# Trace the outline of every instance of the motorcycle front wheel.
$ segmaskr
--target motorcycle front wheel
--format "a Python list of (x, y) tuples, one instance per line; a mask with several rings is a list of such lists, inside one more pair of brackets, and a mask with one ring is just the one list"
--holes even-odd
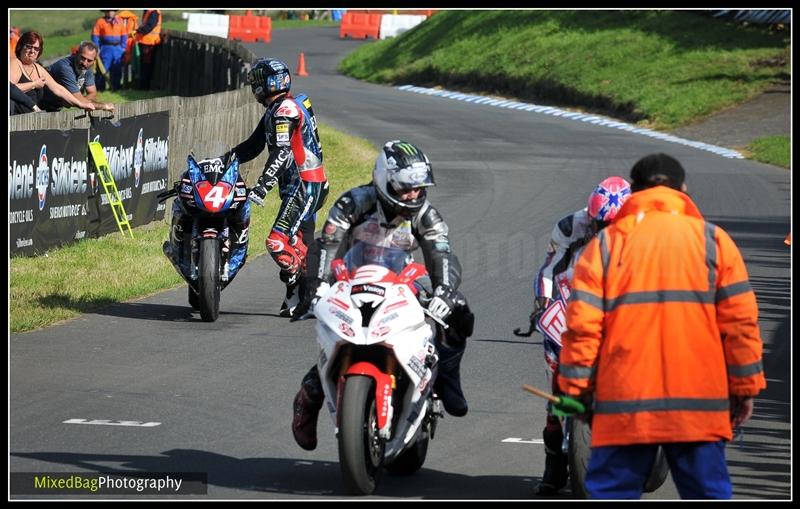
[(198, 291), (199, 295), (199, 305), (201, 317), (203, 321), (210, 322), (216, 321), (219, 313), (220, 295), (220, 240), (217, 238), (205, 238), (200, 240), (199, 259), (198, 267), (199, 271)]
[(385, 447), (384, 439), (379, 438), (373, 378), (355, 374), (346, 378), (341, 404), (338, 410), (341, 418), (338, 441), (339, 449), (339, 460), (345, 489), (349, 494), (368, 495), (373, 493), (380, 479)]

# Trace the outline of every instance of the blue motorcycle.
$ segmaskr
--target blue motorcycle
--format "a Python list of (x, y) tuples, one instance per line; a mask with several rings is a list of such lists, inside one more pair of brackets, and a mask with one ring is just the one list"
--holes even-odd
[[(171, 233), (172, 243), (166, 242), (164, 246), (165, 253), (189, 286), (188, 299), (193, 309), (199, 310), (203, 321), (212, 322), (218, 318), (221, 291), (234, 279), (229, 274), (230, 243), (228, 219), (247, 203), (248, 190), (245, 182), (239, 172), (239, 161), (234, 153), (225, 164), (221, 158), (211, 158), (198, 161), (190, 154), (187, 159), (188, 169), (171, 190), (158, 195), (159, 203), (176, 195), (178, 202), (177, 211), (190, 220), (176, 226), (174, 219)], [(176, 256), (170, 251), (172, 245), (181, 245), (184, 251)], [(180, 234), (180, 241), (172, 238)]]

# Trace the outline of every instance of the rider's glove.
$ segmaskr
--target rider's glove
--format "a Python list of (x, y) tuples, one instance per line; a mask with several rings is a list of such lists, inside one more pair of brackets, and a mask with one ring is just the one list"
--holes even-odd
[(451, 313), (454, 307), (453, 294), (453, 290), (449, 287), (445, 285), (440, 285), (435, 289), (433, 298), (428, 305), (428, 311), (438, 319), (444, 321)]
[(260, 177), (256, 186), (251, 189), (248, 198), (253, 202), (260, 206), (264, 206), (264, 201), (267, 194), (277, 183), (277, 179), (264, 180), (263, 176)]
[(550, 305), (551, 299), (544, 297), (537, 297), (535, 303), (535, 308), (532, 312), (529, 317), (530, 323), (537, 324), (540, 317), (548, 307)]

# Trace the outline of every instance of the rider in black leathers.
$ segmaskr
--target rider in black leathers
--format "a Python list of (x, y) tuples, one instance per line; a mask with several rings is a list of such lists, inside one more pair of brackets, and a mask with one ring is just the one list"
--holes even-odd
[[(307, 292), (296, 312), (294, 320), (313, 308), (317, 296), (316, 289), (331, 278), (331, 261), (343, 255), (355, 240), (388, 239), (392, 246), (407, 250), (409, 254), (420, 246), (430, 279), (430, 288), (426, 288), (429, 297), (428, 310), (450, 327), (436, 335), (436, 345), (439, 355), (439, 371), (434, 388), (441, 398), (447, 412), (456, 416), (466, 415), (468, 407), (461, 388), (459, 369), (467, 338), (472, 334), (474, 319), (465, 298), (458, 290), (461, 279), (461, 267), (456, 256), (451, 252), (447, 225), (439, 213), (427, 200), (426, 187), (435, 185), (430, 164), (424, 153), (412, 144), (398, 140), (385, 143), (376, 161), (372, 183), (352, 189), (341, 196), (333, 206), (315, 248), (309, 250)], [(316, 424), (324, 396), (316, 364), (304, 377), (300, 390), (295, 397), (292, 430), (296, 441), (304, 449), (311, 450), (316, 447)]]

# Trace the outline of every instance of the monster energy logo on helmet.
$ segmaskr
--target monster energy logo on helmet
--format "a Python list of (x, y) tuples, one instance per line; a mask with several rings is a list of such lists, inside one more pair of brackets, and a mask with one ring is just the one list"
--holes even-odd
[(401, 151), (407, 155), (412, 156), (419, 155), (419, 150), (414, 146), (409, 143), (405, 142), (396, 142), (393, 146)]

